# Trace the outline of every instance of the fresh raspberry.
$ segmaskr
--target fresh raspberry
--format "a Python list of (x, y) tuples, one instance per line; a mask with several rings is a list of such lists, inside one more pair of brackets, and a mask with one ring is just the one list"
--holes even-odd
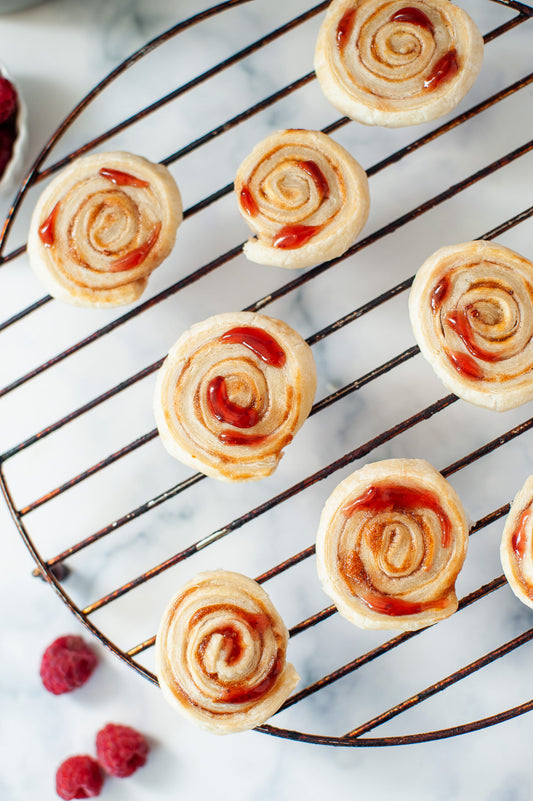
[(69, 635), (58, 638), (46, 649), (43, 655), (40, 670), (40, 674), (43, 684), (47, 690), (56, 695), (71, 691), (83, 685), (91, 675), (97, 664), (97, 656), (79, 636)]
[(99, 795), (103, 784), (104, 778), (98, 762), (88, 755), (71, 756), (61, 764), (56, 773), (56, 792), (63, 800), (78, 799), (95, 797)]
[(12, 156), (14, 141), (16, 137), (16, 133), (11, 125), (0, 125), (0, 177), (2, 176)]
[(0, 77), (0, 123), (4, 122), (14, 114), (17, 106), (17, 93), (10, 81), (3, 77)]
[(148, 743), (142, 734), (132, 728), (122, 725), (109, 723), (98, 732), (96, 739), (96, 749), (99, 762), (107, 773), (116, 777), (128, 777), (145, 764), (149, 750)]

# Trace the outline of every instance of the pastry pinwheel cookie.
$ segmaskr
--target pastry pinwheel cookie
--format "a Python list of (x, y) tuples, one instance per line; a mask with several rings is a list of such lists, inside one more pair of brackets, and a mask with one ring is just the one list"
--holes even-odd
[(179, 190), (167, 167), (147, 161), (143, 157), (123, 152), (111, 152), (79, 157), (57, 175), (40, 196), (32, 216), (28, 240), (28, 251), (33, 271), (52, 296), (67, 303), (88, 307), (113, 307), (133, 302), (144, 292), (150, 274), (170, 253), (174, 245), (177, 229), (182, 220), (182, 204)]
[(341, 255), (351, 246), (367, 220), (369, 211), (369, 193), (366, 173), (355, 159), (344, 149), (324, 133), (308, 130), (292, 129), (275, 133), (260, 142), (240, 166), (235, 177), (234, 186), (240, 212), (256, 235), (244, 244), (244, 253), (252, 262), (288, 268), (302, 268), (318, 264)]
[(480, 240), (439, 249), (427, 259), (416, 275), (409, 298), (409, 311), (414, 334), (423, 355), (430, 363), (446, 387), (463, 399), (476, 405), (500, 411), (516, 407), (533, 398), (533, 264), (525, 258), (498, 244)]
[(328, 9), (317, 40), (315, 55), (315, 71), (323, 92), (330, 102), (345, 115), (364, 124), (397, 127), (427, 122), (447, 113), (457, 105), (473, 85), (481, 68), (483, 53), (483, 39), (477, 27), (464, 10), (445, 0), (334, 0)]
[(171, 455), (188, 465), (214, 478), (230, 481), (256, 480), (269, 475), (275, 470), (285, 447), (292, 440), (311, 410), (316, 388), (316, 371), (311, 349), (298, 333), (281, 321), (250, 312), (220, 314), (194, 325), (180, 337), (170, 351), (158, 374), (154, 402), (155, 416), (162, 443)]
[(318, 574), (324, 590), (332, 599), (341, 615), (362, 628), (416, 630), (448, 617), (457, 609), (455, 582), (466, 556), (469, 526), (460, 500), (451, 485), (426, 461), (418, 459), (391, 459), (367, 465), (340, 483), (326, 502), (319, 525), (316, 548)]
[(219, 570), (199, 574), (179, 591), (164, 612), (156, 639), (156, 657), (158, 678), (162, 692), (171, 705), (197, 725), (216, 734), (241, 732), (262, 724), (277, 711), (298, 683), (299, 677), (294, 667), (286, 662), (288, 631), (265, 590), (253, 580), (238, 573)]
[(512, 590), (522, 603), (533, 609), (533, 476), (530, 476), (514, 499), (505, 523), (500, 549), (501, 563), (508, 582)]

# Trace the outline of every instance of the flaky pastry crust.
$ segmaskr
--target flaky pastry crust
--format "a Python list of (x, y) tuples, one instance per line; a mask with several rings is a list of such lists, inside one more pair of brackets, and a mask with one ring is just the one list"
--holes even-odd
[(341, 615), (362, 628), (414, 630), (430, 625), (452, 614), (457, 608), (455, 581), (465, 559), (468, 539), (468, 523), (459, 498), (449, 483), (426, 461), (418, 459), (392, 459), (366, 465), (339, 484), (327, 501), (322, 513), (316, 543), (317, 570), (324, 590), (332, 599)]
[(179, 190), (170, 172), (163, 166), (129, 153), (119, 151), (79, 157), (57, 175), (41, 194), (33, 213), (28, 238), (28, 251), (33, 271), (52, 296), (67, 303), (87, 307), (112, 307), (132, 303), (144, 292), (151, 273), (170, 253), (174, 245), (177, 229), (182, 220), (182, 204)]
[(292, 665), (286, 662), (287, 629), (269, 597), (259, 584), (242, 574), (219, 570), (199, 574), (176, 594), (164, 612), (156, 639), (157, 673), (162, 692), (171, 705), (197, 725), (215, 734), (225, 734), (245, 731), (263, 723), (278, 710), (297, 684), (299, 677)]

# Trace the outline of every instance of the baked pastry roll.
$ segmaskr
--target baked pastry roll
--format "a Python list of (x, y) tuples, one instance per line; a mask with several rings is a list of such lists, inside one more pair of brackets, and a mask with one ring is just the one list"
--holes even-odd
[(530, 476), (514, 499), (505, 523), (500, 549), (501, 563), (508, 582), (513, 592), (524, 604), (533, 609), (533, 476)]
[(316, 370), (311, 350), (299, 334), (282, 321), (249, 312), (220, 314), (194, 325), (182, 335), (170, 351), (158, 374), (154, 402), (156, 422), (162, 442), (171, 455), (188, 465), (214, 478), (230, 481), (256, 480), (269, 475), (275, 470), (285, 448), (310, 413), (316, 389)]
[(447, 388), (465, 400), (476, 405), (500, 411), (516, 407), (533, 398), (533, 263), (499, 244), (483, 241), (474, 241), (439, 249), (422, 265), (415, 278), (409, 298), (409, 311), (415, 337), (423, 354)]
[(452, 614), (457, 608), (455, 581), (466, 556), (469, 526), (460, 501), (450, 484), (426, 461), (418, 459), (391, 459), (367, 465), (340, 483), (325, 504), (320, 521), (316, 546), (318, 575), (325, 591), (332, 599), (341, 615), (362, 628), (414, 630), (430, 625)]
[(447, 0), (333, 0), (328, 9), (317, 40), (314, 65), (321, 88), (330, 102), (345, 115), (364, 124), (397, 127), (427, 122), (445, 114), (455, 107), (471, 88), (480, 70), (483, 56), (483, 39), (476, 25), (464, 11)]
[(349, 153), (323, 132), (291, 129), (274, 133), (258, 144), (240, 166), (235, 177), (234, 186), (240, 212), (256, 235), (244, 245), (244, 253), (252, 262), (288, 268), (301, 268), (315, 265), (343, 254), (354, 241), (366, 222), (369, 211), (369, 193), (366, 173)]
[(237, 573), (220, 570), (199, 574), (179, 591), (164, 612), (156, 639), (156, 658), (158, 679), (165, 698), (180, 712), (199, 726), (219, 735), (247, 730), (263, 723), (278, 710), (297, 684), (299, 677), (294, 667), (286, 662), (288, 632), (279, 614), (265, 591), (254, 580)]
[(39, 199), (32, 216), (28, 240), (28, 251), (33, 271), (54, 298), (79, 306), (106, 307), (117, 306), (133, 302), (144, 292), (150, 274), (170, 253), (174, 244), (177, 229), (182, 220), (182, 204), (179, 190), (170, 172), (163, 165), (151, 163), (142, 157), (123, 152), (112, 152), (84, 156), (72, 162), (45, 189)]

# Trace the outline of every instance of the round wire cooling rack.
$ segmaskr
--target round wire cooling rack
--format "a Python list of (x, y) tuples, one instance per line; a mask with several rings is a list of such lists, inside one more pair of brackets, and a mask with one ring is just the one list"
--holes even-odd
[[(11, 208), (1, 236), (2, 267), (25, 258), (25, 245), (7, 249), (35, 189), (75, 157), (108, 143), (133, 151), (137, 129), (166, 146), (163, 132), (171, 118), (179, 141), (179, 114), (188, 113), (199, 134), (159, 161), (182, 172), (181, 189), (195, 200), (186, 209), (175, 252), (151, 280), (151, 295), (128, 310), (79, 318), (48, 296), (39, 297), (0, 323), (0, 334), (26, 353), (52, 315), (67, 336), (77, 334), (50, 356), (55, 340), (38, 348), (46, 356), (0, 388), (4, 421), (15, 408), (24, 410), (47, 384), (61, 389), (41, 413), (52, 415), (63, 392), (71, 409), (51, 417), (34, 433), (6, 430), (2, 436), (17, 438), (0, 456), (0, 483), (12, 517), (42, 576), (98, 640), (148, 679), (157, 681), (149, 665), (155, 638), (152, 633), (173, 587), (205, 564), (251, 572), (278, 592), (286, 620), (292, 615), (291, 646), (300, 643), (305, 684), (280, 710), (290, 727), (259, 726), (263, 733), (314, 743), (350, 746), (398, 745), (445, 738), (487, 727), (532, 710), (533, 700), (475, 714), (472, 720), (416, 733), (363, 736), (419, 707), (422, 702), (446, 695), (446, 708), (459, 682), (517, 658), (533, 635), (526, 612), (518, 611), (496, 563), (496, 537), (515, 490), (501, 464), (528, 464), (529, 405), (508, 415), (487, 415), (446, 394), (419, 357), (406, 323), (405, 298), (421, 256), (442, 244), (442, 225), (453, 231), (452, 240), (513, 236), (517, 251), (533, 210), (524, 202), (533, 140), (523, 142), (528, 127), (523, 112), (533, 73), (523, 74), (528, 58), (524, 29), (531, 36), (533, 7), (513, 0), (473, 0), (472, 15), (488, 22), (485, 72), (458, 112), (431, 126), (397, 132), (363, 129), (344, 117), (331, 120), (333, 112), (318, 91), (311, 65), (314, 38), (327, 2), (304, 8), (289, 20), (281, 3), (228, 0), (181, 22), (134, 53), (89, 92), (51, 137), (25, 178)], [(227, 284), (242, 307), (255, 312), (269, 307), (300, 330), (310, 328), (307, 339), (325, 376), (310, 418), (273, 479), (234, 490), (169, 463), (152, 425), (103, 457), (101, 450), (127, 436), (120, 423), (135, 391), (140, 393), (138, 425), (146, 425), (151, 409), (144, 395), (169, 346), (189, 323), (226, 308)], [(456, 484), (475, 512), (471, 533), (482, 531), (491, 548), (474, 543), (476, 563), (467, 558), (458, 613), (437, 626), (384, 639), (372, 632), (353, 633), (306, 576), (313, 556), (317, 514), (330, 490), (361, 459), (405, 454), (425, 456)], [(232, 204), (232, 171), (260, 135), (276, 128), (305, 126), (341, 137), (368, 170), (374, 214), (364, 235), (343, 256), (281, 281), (279, 272), (247, 265), (241, 254), (243, 231)], [(206, 41), (227, 42), (228, 51), (183, 82), (79, 144), (75, 128), (81, 118), (107, 119), (94, 109), (114, 84), (125, 80), (161, 46), (172, 47), (178, 36), (187, 54), (187, 34), (205, 30)], [(342, 686), (357, 697), (363, 721), (337, 734), (345, 719), (334, 689)], [(111, 387), (101, 387), (102, 355), (125, 358), (127, 374)], [(48, 489), (50, 455), (65, 456), (67, 476)], [(223, 97), (224, 77), (237, 68), (243, 97)], [(212, 114), (217, 123), (207, 130), (204, 90), (220, 95)], [(299, 730), (311, 720), (331, 727), (335, 733), (314, 734)], [(513, 80), (496, 68), (503, 56), (513, 55)], [(481, 207), (475, 224), (486, 223), (486, 231), (472, 230), (471, 206)], [(435, 163), (445, 164), (444, 185), (432, 175)], [(380, 268), (385, 255), (399, 263), (392, 272)], [(188, 188), (201, 172), (199, 200)], [(190, 516), (190, 506), (206, 507), (198, 522)], [(424, 670), (411, 670), (416, 655), (423, 654)], [(190, 257), (179, 264), (180, 236)], [(302, 52), (308, 72), (294, 74)], [(67, 151), (52, 162), (49, 155), (61, 146)], [(346, 453), (337, 452), (339, 425)], [(140, 347), (139, 332), (150, 335), (148, 344)], [(273, 566), (256, 575), (266, 558)], [(172, 268), (181, 277), (167, 285)], [(463, 716), (465, 706), (460, 696), (455, 705)], [(332, 725), (324, 706), (334, 707)], [(375, 330), (395, 333), (376, 339)], [(206, 228), (214, 234), (197, 243)], [(386, 410), (380, 399), (395, 398)], [(23, 279), (36, 292), (30, 273)], [(258, 35), (259, 20), (269, 27)], [(479, 642), (479, 629), (491, 635)], [(435, 712), (448, 721), (442, 705)], [(354, 363), (363, 371), (354, 379)]]

